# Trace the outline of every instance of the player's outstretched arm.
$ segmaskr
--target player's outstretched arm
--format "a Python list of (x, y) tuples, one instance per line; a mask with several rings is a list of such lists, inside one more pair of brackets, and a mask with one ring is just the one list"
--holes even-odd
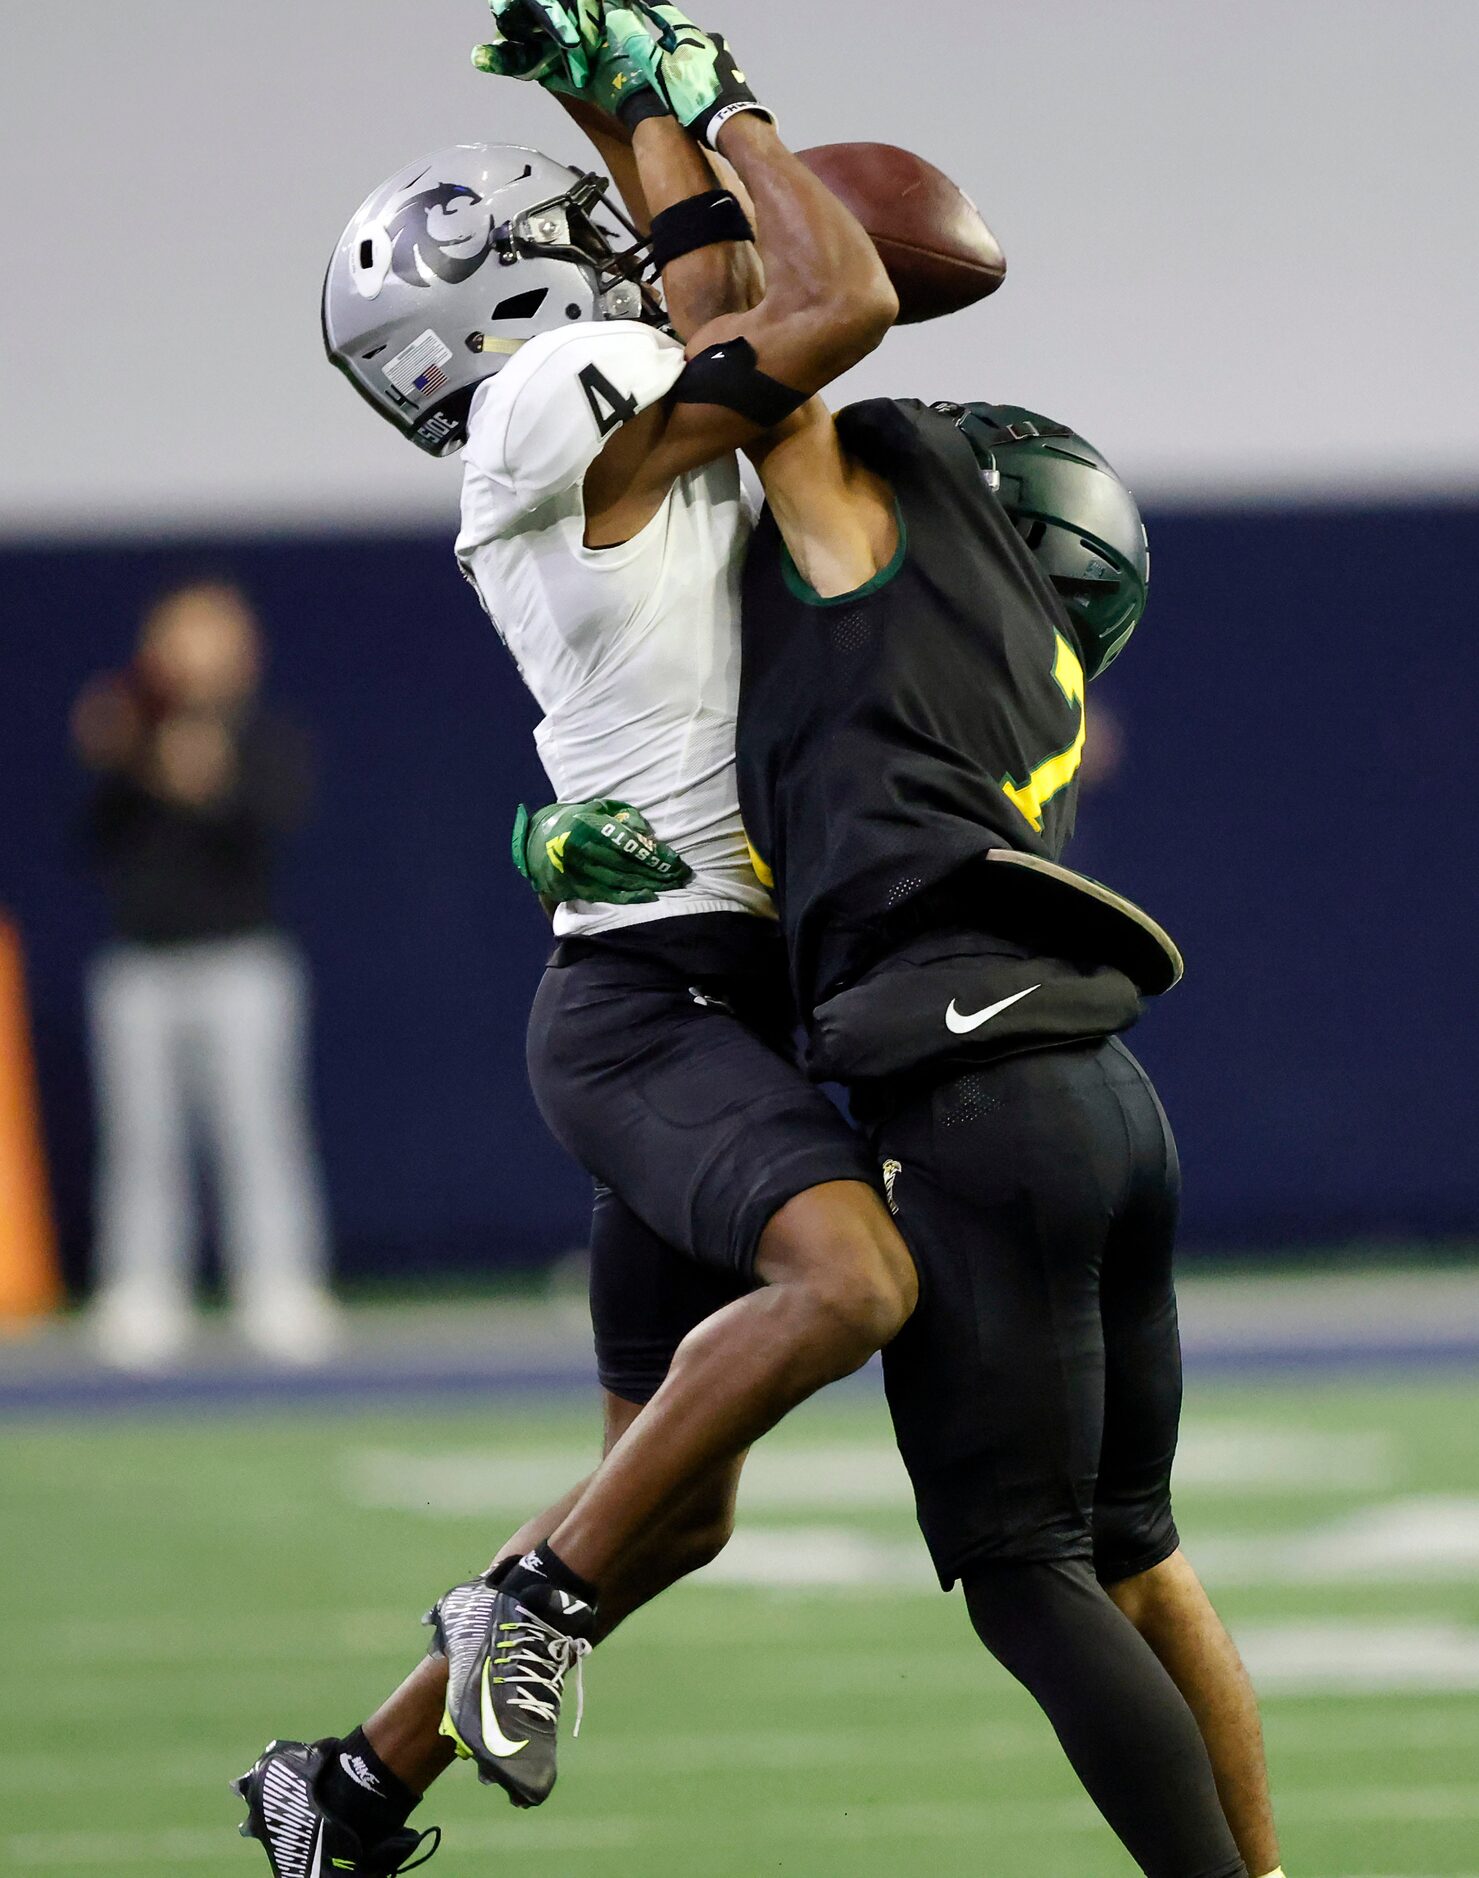
[(897, 318), (898, 300), (871, 238), (852, 214), (783, 143), (774, 125), (755, 113), (732, 117), (718, 133), (718, 149), (738, 174), (753, 203), (759, 253), (765, 276), (764, 298), (749, 313), (719, 320), (693, 338), (690, 353), (739, 336), (755, 347), (759, 368), (797, 392), (816, 393), (876, 348)]
[(473, 48), (473, 66), (489, 75), (535, 83), (551, 95), (591, 142), (602, 167), (614, 182), (634, 226), (644, 236), (650, 232), (651, 213), (632, 146), (634, 126), (649, 112), (667, 115), (667, 108), (631, 60), (609, 46), (598, 0), (548, 0), (490, 0), (495, 38)]
[[(820, 390), (875, 348), (893, 322), (898, 303), (870, 238), (850, 214), (785, 147), (773, 127), (753, 113), (730, 120), (719, 134), (720, 148), (754, 200), (757, 243), (766, 286), (762, 300), (747, 312), (723, 314), (698, 329), (687, 344), (688, 357), (710, 372), (718, 354), (738, 343), (740, 371), (758, 374), (758, 386), (781, 405), (767, 413), (758, 403), (746, 411), (712, 400), (731, 395), (723, 384), (694, 382), (694, 364), (667, 399), (622, 428), (593, 466), (585, 482), (589, 541), (593, 547), (628, 539), (655, 514), (677, 475), (757, 441), (798, 401)], [(831, 426), (820, 406), (813, 417)], [(643, 125), (638, 136), (661, 129)]]
[[(872, 241), (850, 212), (787, 148), (723, 46), (666, 6), (641, 10), (668, 20), (677, 49), (669, 53), (633, 28), (622, 44), (691, 132), (705, 134), (735, 171), (750, 197), (764, 284), (763, 297), (749, 310), (721, 314), (695, 330), (687, 342), (690, 366), (666, 401), (641, 413), (614, 437), (585, 480), (589, 542), (597, 546), (628, 538), (656, 512), (677, 475), (753, 442), (878, 345), (897, 313), (897, 300)], [(638, 154), (671, 135), (671, 127), (658, 120), (637, 127)], [(616, 40), (621, 16), (638, 10), (607, 7), (608, 30)]]
[[(598, 549), (628, 540), (653, 519), (678, 475), (760, 440), (878, 343), (897, 313), (897, 300), (870, 238), (845, 206), (786, 148), (721, 39), (703, 33), (671, 4), (569, 5), (567, 0), (494, 0), (502, 37), (475, 55), (481, 68), (536, 81), (566, 99), (575, 95), (631, 128), (638, 177), (628, 185), (658, 221), (676, 204), (686, 211), (674, 240), (658, 239), (669, 252), (663, 280), (675, 326), (687, 341), (688, 364), (668, 393), (642, 396), (653, 365), (611, 328), (610, 365), (587, 362), (574, 408), (574, 430), (582, 434), (583, 397), (606, 442), (582, 474), (587, 546)], [(512, 400), (503, 433), (490, 447), (491, 472), (528, 494), (546, 493), (567, 456), (546, 390)], [(750, 197), (752, 222), (730, 201), (717, 228), (693, 226), (692, 210), (714, 191), (708, 149), (717, 149)], [(739, 235), (756, 234), (765, 287), (758, 301), (754, 251)]]
[[(744, 211), (738, 204), (715, 202), (724, 192), (715, 161), (687, 135), (630, 50), (635, 30), (629, 7), (609, 9), (626, 22), (625, 35), (613, 38), (600, 0), (491, 0), (496, 39), (474, 48), (474, 65), (492, 74), (535, 82), (551, 94), (591, 141), (601, 165), (614, 182), (638, 233), (652, 237), (661, 264), (666, 306), (674, 329), (683, 340), (716, 316), (749, 307), (760, 297), (759, 276)], [(683, 237), (675, 241), (668, 230), (688, 204)], [(715, 240), (714, 230), (735, 237)]]
[(608, 46), (643, 72), (652, 90), (697, 143), (716, 150), (733, 166), (751, 199), (765, 281), (764, 297), (737, 325), (720, 322), (693, 337), (690, 354), (734, 338), (756, 349), (760, 369), (793, 392), (814, 393), (878, 344), (897, 314), (897, 301), (872, 241), (847, 208), (784, 146), (770, 112), (759, 102), (722, 37), (705, 32), (667, 0), (605, 0), (604, 17)]
[[(633, 150), (643, 193), (653, 212), (665, 304), (672, 327), (686, 345), (709, 324), (723, 315), (747, 311), (761, 299), (763, 282), (745, 208), (724, 189), (713, 160), (669, 113), (647, 117), (635, 126)], [(698, 223), (693, 238), (703, 243), (683, 251), (682, 230)], [(728, 238), (703, 240), (704, 223), (711, 223)], [(677, 225), (680, 239), (669, 244), (666, 231)]]

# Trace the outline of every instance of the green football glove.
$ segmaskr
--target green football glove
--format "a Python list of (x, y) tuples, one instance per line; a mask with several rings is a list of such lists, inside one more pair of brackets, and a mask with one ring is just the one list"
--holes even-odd
[(493, 75), (544, 83), (555, 78), (565, 90), (578, 92), (589, 82), (603, 34), (600, 0), (488, 0), (494, 17), (493, 40), (474, 49), (473, 60), (478, 69)]
[(773, 114), (760, 105), (721, 37), (701, 30), (677, 6), (643, 0), (608, 1), (604, 9), (606, 36), (613, 50), (633, 62), (676, 117), (702, 141), (712, 145), (719, 127), (737, 112), (754, 109), (773, 122)]
[(474, 67), (488, 74), (534, 81), (552, 93), (583, 101), (622, 123), (630, 131), (642, 117), (668, 114), (668, 109), (634, 61), (611, 45), (606, 35), (601, 0), (489, 0), (495, 17), (495, 40), (473, 48)]
[(574, 803), (554, 803), (532, 814), (520, 804), (512, 831), (513, 864), (542, 898), (563, 902), (575, 900), (623, 905), (655, 902), (658, 893), (687, 884), (693, 872), (673, 848), (658, 840), (640, 810), (610, 798)]

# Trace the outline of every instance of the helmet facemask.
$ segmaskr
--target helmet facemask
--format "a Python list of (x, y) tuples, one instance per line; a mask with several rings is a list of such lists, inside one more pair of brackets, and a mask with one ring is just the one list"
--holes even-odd
[[(510, 266), (527, 257), (564, 260), (592, 271), (596, 295), (605, 318), (639, 319), (651, 324), (666, 325), (666, 316), (656, 289), (650, 241), (644, 241), (624, 211), (609, 196), (611, 181), (592, 172), (579, 173), (570, 189), (525, 210), (490, 232), (490, 244), (502, 265)], [(597, 209), (605, 209), (633, 239), (632, 248), (616, 250), (609, 233), (595, 219)]]

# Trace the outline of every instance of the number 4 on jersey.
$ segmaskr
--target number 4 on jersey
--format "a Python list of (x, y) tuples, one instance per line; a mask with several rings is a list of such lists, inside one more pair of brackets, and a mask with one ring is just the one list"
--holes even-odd
[(601, 437), (605, 438), (638, 415), (637, 400), (618, 391), (593, 362), (585, 366), (578, 376)]

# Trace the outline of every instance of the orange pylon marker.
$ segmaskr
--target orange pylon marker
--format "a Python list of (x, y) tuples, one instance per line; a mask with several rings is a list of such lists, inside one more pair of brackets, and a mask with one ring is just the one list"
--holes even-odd
[(20, 938), (13, 922), (0, 916), (0, 1333), (21, 1329), (60, 1306), (63, 1295), (41, 1131)]

